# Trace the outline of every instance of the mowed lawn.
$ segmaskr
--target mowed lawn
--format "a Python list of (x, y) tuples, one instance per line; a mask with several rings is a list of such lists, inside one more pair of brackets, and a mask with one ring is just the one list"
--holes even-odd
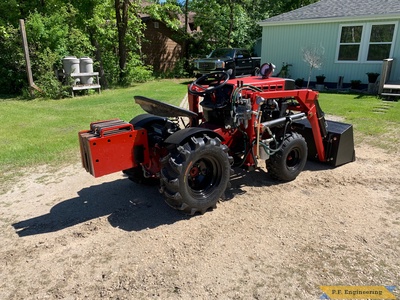
[(59, 100), (45, 100), (41, 99), (28, 101), (13, 99), (0, 99), (0, 116), (1, 120), (0, 133), (0, 174), (2, 178), (24, 168), (44, 164), (59, 165), (79, 161), (79, 152), (78, 131), (88, 129), (91, 122), (108, 119), (119, 118), (125, 121), (129, 121), (135, 116), (143, 112), (140, 106), (136, 104), (133, 97), (138, 94), (163, 101), (179, 106), (187, 91), (187, 80), (160, 80), (137, 85), (129, 88), (102, 91), (101, 95), (97, 94)]
[[(179, 106), (187, 91), (188, 80), (160, 80), (141, 84), (129, 88), (103, 91), (100, 95), (96, 94), (59, 100), (45, 100), (41, 99), (29, 101), (14, 99), (0, 99), (0, 114), (1, 118), (0, 135), (0, 175), (3, 179), (12, 176), (16, 172), (23, 172), (24, 168), (36, 166), (45, 164), (59, 166), (79, 161), (78, 131), (89, 128), (89, 124), (94, 121), (116, 118), (126, 121), (143, 112), (139, 105), (135, 104), (133, 96), (140, 95), (160, 100)], [(396, 151), (400, 143), (400, 107), (399, 102), (383, 101), (373, 96), (327, 93), (321, 93), (319, 98), (322, 109), (327, 114), (344, 117), (344, 122), (354, 124), (356, 143), (364, 141), (388, 151)]]
[(374, 96), (347, 94), (321, 93), (319, 98), (321, 106), (325, 113), (343, 117), (345, 122), (353, 125), (356, 144), (364, 141), (373, 146), (378, 147), (391, 152), (397, 152), (400, 145), (400, 103), (395, 101), (385, 101)]

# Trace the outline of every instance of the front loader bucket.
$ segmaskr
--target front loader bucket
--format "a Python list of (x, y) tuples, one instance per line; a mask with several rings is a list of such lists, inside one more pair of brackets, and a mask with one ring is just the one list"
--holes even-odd
[(86, 171), (95, 177), (99, 177), (105, 175), (135, 167), (149, 161), (148, 151), (144, 151), (148, 148), (147, 132), (143, 129), (135, 130), (131, 124), (118, 119), (96, 122), (90, 124), (90, 130), (79, 131), (79, 136), (82, 164)]
[[(353, 134), (353, 125), (334, 121), (326, 120), (327, 128), (327, 134), (323, 141), (325, 152), (325, 162), (335, 167), (351, 162), (355, 161), (354, 139)], [(310, 123), (305, 119), (294, 123), (300, 126), (296, 126), (296, 131), (302, 135), (306, 140), (308, 147), (308, 158), (312, 160), (316, 160), (318, 156)]]

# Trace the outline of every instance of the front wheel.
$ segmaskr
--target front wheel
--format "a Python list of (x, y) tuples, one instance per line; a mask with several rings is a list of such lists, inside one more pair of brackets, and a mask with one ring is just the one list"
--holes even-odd
[(266, 161), (266, 165), (268, 172), (272, 178), (282, 181), (291, 181), (295, 179), (303, 169), (306, 163), (307, 159), (307, 144), (304, 138), (299, 134), (295, 132), (286, 135), (281, 148), (278, 152), (273, 155)]
[(187, 142), (182, 145), (178, 145), (162, 160), (161, 181), (161, 191), (166, 198), (166, 202), (172, 207), (193, 215), (197, 212), (204, 213), (208, 210), (216, 207), (216, 204), (226, 190), (230, 178), (232, 158), (228, 154), (228, 147), (222, 144), (218, 138), (211, 138), (205, 134), (200, 137), (191, 137)]

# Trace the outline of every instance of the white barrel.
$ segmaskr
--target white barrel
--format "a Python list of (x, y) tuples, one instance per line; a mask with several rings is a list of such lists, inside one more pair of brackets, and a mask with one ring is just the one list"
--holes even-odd
[[(80, 58), (80, 72), (83, 73), (93, 73), (93, 61), (91, 58), (87, 57), (84, 57)], [(84, 84), (93, 84), (93, 77), (89, 76), (82, 76), (81, 79), (81, 83)]]
[[(75, 73), (80, 73), (80, 60), (74, 56), (67, 56), (62, 60), (63, 64), (64, 73), (68, 75)], [(80, 79), (78, 78), (73, 78), (75, 82), (76, 83), (80, 81)]]

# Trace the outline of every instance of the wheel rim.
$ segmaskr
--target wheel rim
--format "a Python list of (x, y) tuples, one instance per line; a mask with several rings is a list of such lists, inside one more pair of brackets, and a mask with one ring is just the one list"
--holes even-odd
[(187, 175), (187, 181), (190, 191), (194, 195), (207, 197), (218, 185), (221, 179), (221, 167), (215, 159), (203, 158), (196, 161), (192, 166), (190, 170)]
[(300, 149), (297, 148), (293, 148), (288, 154), (286, 158), (286, 165), (288, 169), (295, 169), (300, 164), (301, 160), (301, 154)]

